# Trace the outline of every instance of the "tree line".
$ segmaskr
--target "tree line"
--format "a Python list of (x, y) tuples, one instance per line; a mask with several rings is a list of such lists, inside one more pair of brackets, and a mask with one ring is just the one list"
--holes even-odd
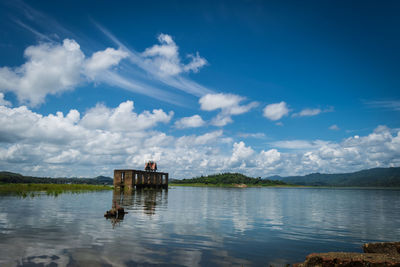
[(39, 184), (80, 184), (103, 185), (113, 185), (113, 179), (108, 177), (103, 176), (99, 176), (95, 178), (60, 178), (42, 177), (24, 176), (20, 174), (16, 173), (8, 172), (0, 172), (0, 183), (24, 183), (28, 184), (32, 183)]
[(236, 184), (257, 185), (265, 185), (263, 186), (272, 185), (286, 185), (286, 183), (282, 181), (277, 180), (261, 179), (261, 177), (255, 178), (244, 175), (240, 173), (219, 173), (221, 174), (216, 174), (205, 176), (201, 176), (193, 178), (179, 180), (175, 179), (170, 181), (171, 183), (184, 184), (200, 183), (201, 184)]

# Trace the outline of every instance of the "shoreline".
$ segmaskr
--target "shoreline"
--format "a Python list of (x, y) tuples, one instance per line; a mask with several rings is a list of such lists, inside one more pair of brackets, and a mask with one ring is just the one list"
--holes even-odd
[(307, 256), (304, 262), (299, 263), (295, 263), (291, 266), (296, 267), (328, 266), (364, 266), (368, 267), (375, 266), (400, 266), (400, 242), (378, 242), (376, 243), (367, 243), (362, 246), (363, 251), (362, 253), (354, 252), (336, 252), (316, 253), (312, 253)]
[(272, 188), (270, 187), (277, 188), (301, 188), (308, 189), (306, 188), (319, 189), (349, 189), (378, 190), (400, 190), (400, 187), (373, 187), (351, 186), (321, 186), (299, 185), (252, 185), (240, 186), (233, 184), (214, 184), (194, 183), (170, 183), (169, 186), (186, 187), (215, 187), (238, 188)]
[(6, 183), (4, 184), (0, 184), (0, 194), (10, 194), (19, 195), (24, 197), (30, 195), (35, 195), (35, 193), (46, 193), (49, 195), (57, 195), (61, 193), (70, 193), (89, 192), (94, 191), (113, 190), (113, 187), (108, 185), (101, 185), (79, 184), (45, 184), (27, 183), (29, 184), (23, 183)]
[(273, 187), (292, 188), (303, 187), (305, 186), (295, 185), (262, 185), (242, 184), (215, 184), (195, 183), (170, 183), (169, 186), (173, 186), (192, 187), (219, 187), (238, 188), (256, 188)]

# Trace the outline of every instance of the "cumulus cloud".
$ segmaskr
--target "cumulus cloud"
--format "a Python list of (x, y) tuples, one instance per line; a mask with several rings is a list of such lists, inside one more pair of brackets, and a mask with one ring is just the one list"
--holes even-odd
[(235, 143), (233, 144), (232, 155), (229, 161), (229, 167), (234, 168), (234, 167), (238, 167), (242, 169), (246, 167), (249, 163), (251, 159), (250, 158), (255, 152), (251, 147), (244, 145), (246, 144), (242, 141), (238, 142), (240, 143)]
[(233, 121), (230, 115), (223, 112), (222, 112), (218, 114), (217, 115), (217, 116), (212, 119), (211, 122), (212, 125), (221, 127), (233, 122)]
[(199, 101), (201, 109), (206, 111), (221, 110), (219, 114), (212, 120), (211, 124), (218, 126), (223, 126), (227, 124), (232, 122), (231, 115), (239, 115), (247, 112), (258, 105), (257, 101), (244, 105), (239, 104), (247, 98), (233, 94), (229, 94), (219, 93), (217, 94), (207, 94), (200, 98)]
[(47, 94), (56, 94), (64, 91), (73, 89), (81, 80), (81, 68), (84, 61), (84, 55), (80, 49), (79, 45), (73, 40), (65, 39), (62, 45), (56, 44), (44, 43), (37, 46), (31, 46), (26, 49), (24, 55), (28, 61), (19, 67), (12, 69), (6, 67), (0, 68), (0, 91), (11, 91), (16, 94), (20, 102), (24, 103), (28, 103), (33, 106), (43, 103), (44, 99)]
[(176, 142), (177, 147), (183, 147), (192, 146), (193, 144), (198, 145), (203, 145), (213, 143), (218, 140), (218, 138), (222, 136), (223, 132), (222, 130), (218, 130), (201, 135), (197, 136), (196, 135), (186, 136), (179, 137)]
[(202, 110), (210, 111), (218, 109), (226, 109), (237, 106), (240, 102), (244, 100), (246, 98), (237, 95), (231, 94), (226, 94), (220, 93), (218, 94), (208, 94), (200, 98), (199, 102)]
[(396, 166), (400, 165), (400, 132), (392, 134), (389, 128), (385, 126), (379, 126), (374, 131), (374, 132), (364, 137), (356, 136), (348, 138), (337, 144), (333, 143), (325, 144), (315, 151), (310, 151), (308, 155), (305, 155), (314, 166), (316, 168), (325, 169), (329, 171), (336, 169), (341, 171), (347, 169), (351, 166), (356, 167), (359, 169), (371, 167)]
[(9, 108), (4, 106), (0, 106), (0, 124), (4, 126), (0, 130), (0, 142), (8, 142), (12, 143), (21, 140), (28, 140), (31, 142), (36, 142), (44, 140), (49, 143), (59, 144), (62, 143), (69, 142), (73, 136), (82, 136), (78, 128), (75, 123), (79, 118), (79, 112), (75, 110), (72, 110), (65, 116), (60, 112), (54, 115), (52, 114), (45, 116), (35, 113), (30, 110), (25, 106), (14, 108)]
[(161, 34), (157, 37), (160, 44), (147, 48), (142, 54), (145, 59), (145, 63), (147, 66), (154, 67), (158, 70), (158, 74), (162, 76), (173, 76), (179, 74), (183, 72), (191, 72), (189, 71), (197, 72), (202, 67), (207, 64), (207, 61), (203, 58), (199, 56), (198, 52), (194, 55), (188, 55), (188, 58), (190, 58), (190, 62), (187, 64), (182, 63), (179, 54), (179, 48), (174, 41), (170, 35), (166, 34)]
[(127, 101), (122, 103), (116, 109), (111, 109), (101, 104), (96, 105), (96, 107), (88, 110), (81, 121), (82, 125), (89, 129), (100, 129), (114, 131), (135, 131), (147, 129), (153, 127), (159, 123), (168, 123), (172, 118), (174, 113), (170, 110), (169, 115), (160, 109), (155, 109), (151, 112), (145, 111), (140, 114), (134, 113), (134, 105), (133, 101)]
[(110, 108), (100, 105), (88, 111), (82, 118), (78, 110), (71, 110), (65, 115), (61, 112), (44, 116), (34, 112), (23, 106), (15, 108), (0, 106), (0, 124), (4, 125), (0, 130), (0, 150), (2, 154), (0, 157), (1, 169), (8, 169), (9, 164), (26, 163), (29, 168), (42, 169), (51, 169), (54, 164), (62, 166), (75, 163), (80, 166), (91, 165), (111, 165), (115, 162), (125, 163), (121, 156), (127, 157), (129, 151), (134, 151), (140, 146), (144, 147), (143, 142), (149, 138), (159, 135), (156, 130), (154, 133), (151, 129), (162, 123), (168, 123), (173, 116), (173, 112), (166, 113), (162, 110), (144, 111), (140, 113), (133, 112), (133, 101), (122, 102), (117, 108)]
[(85, 74), (93, 80), (98, 74), (100, 74), (111, 67), (119, 64), (120, 61), (125, 58), (129, 55), (127, 52), (120, 49), (117, 50), (113, 48), (108, 48), (103, 51), (99, 51), (95, 53), (89, 58), (86, 60), (84, 68), (85, 68)]
[(259, 165), (263, 166), (267, 166), (277, 162), (279, 161), (281, 157), (281, 153), (276, 149), (271, 149), (267, 151), (262, 150), (260, 153), (259, 160)]
[(283, 100), (282, 102), (278, 103), (270, 104), (265, 107), (263, 111), (263, 115), (267, 118), (274, 121), (279, 120), (284, 116), (287, 116), (289, 113), (289, 109), (287, 105)]
[(198, 175), (225, 172), (241, 172), (256, 177), (263, 177), (275, 174), (288, 175), (306, 174), (312, 172), (325, 172), (332, 173), (354, 171), (367, 168), (378, 167), (400, 166), (400, 131), (383, 126), (379, 126), (371, 133), (365, 136), (353, 136), (338, 142), (318, 140), (296, 140), (276, 141), (257, 151), (243, 141), (236, 141), (228, 136), (221, 130), (207, 132), (197, 135), (172, 136), (159, 130), (158, 125), (170, 123), (173, 113), (159, 110), (136, 112), (132, 101), (126, 101), (113, 108), (107, 107), (100, 104), (82, 113), (74, 109), (66, 113), (59, 112), (45, 116), (34, 112), (25, 106), (15, 107), (0, 106), (0, 169), (19, 172), (32, 175), (53, 176), (82, 176), (111, 175), (114, 168), (143, 168), (145, 159), (153, 159), (158, 161), (161, 170), (170, 172), (172, 178), (186, 178)]
[(175, 127), (180, 129), (187, 128), (195, 128), (200, 127), (205, 125), (205, 121), (198, 115), (194, 115), (190, 117), (186, 117), (182, 118), (175, 122)]
[(44, 43), (26, 48), (24, 54), (26, 61), (23, 65), (14, 68), (4, 67), (0, 68), (0, 91), (4, 92), (9, 91), (15, 93), (21, 103), (25, 103), (31, 106), (37, 106), (45, 101), (45, 97), (50, 94), (51, 95), (59, 94), (68, 90), (72, 90), (83, 81), (86, 76), (92, 79), (98, 74), (112, 66), (118, 64), (120, 60), (126, 56), (122, 51), (109, 48), (103, 51), (94, 53), (92, 57), (87, 60), (81, 50), (79, 45), (75, 40), (65, 39), (62, 44), (52, 43)]

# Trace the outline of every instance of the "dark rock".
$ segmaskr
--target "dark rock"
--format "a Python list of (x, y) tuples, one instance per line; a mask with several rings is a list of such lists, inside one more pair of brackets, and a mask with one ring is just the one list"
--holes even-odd
[(106, 214), (105, 212), (104, 217), (110, 218), (111, 217), (116, 217), (117, 213), (117, 210), (116, 209), (112, 209), (108, 211), (106, 211)]
[(384, 254), (395, 255), (400, 256), (400, 242), (382, 242), (378, 243), (368, 243), (363, 245), (363, 251), (366, 253), (379, 253)]
[(368, 267), (398, 266), (400, 267), (400, 255), (392, 255), (376, 253), (359, 253), (337, 252), (330, 252), (328, 253), (314, 253), (307, 256), (305, 261), (306, 262), (292, 265), (295, 267), (307, 267), (311, 266), (332, 267), (344, 266), (349, 267), (370, 266)]
[(125, 212), (123, 207), (119, 207), (118, 210), (119, 215), (120, 213), (124, 214)]

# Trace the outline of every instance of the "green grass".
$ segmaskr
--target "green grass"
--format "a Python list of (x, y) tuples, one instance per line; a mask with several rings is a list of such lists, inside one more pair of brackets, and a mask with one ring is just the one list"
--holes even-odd
[(0, 193), (6, 194), (10, 194), (19, 195), (23, 197), (29, 196), (33, 197), (36, 195), (44, 192), (48, 195), (56, 196), (61, 193), (76, 193), (94, 191), (108, 190), (112, 190), (113, 187), (106, 185), (99, 185), (77, 184), (0, 184)]
[[(175, 186), (194, 187), (238, 187), (237, 184), (215, 184), (195, 183), (170, 183), (169, 186)], [(293, 185), (288, 185), (264, 184), (260, 185), (246, 184), (248, 188), (249, 187), (301, 187), (303, 186)]]

